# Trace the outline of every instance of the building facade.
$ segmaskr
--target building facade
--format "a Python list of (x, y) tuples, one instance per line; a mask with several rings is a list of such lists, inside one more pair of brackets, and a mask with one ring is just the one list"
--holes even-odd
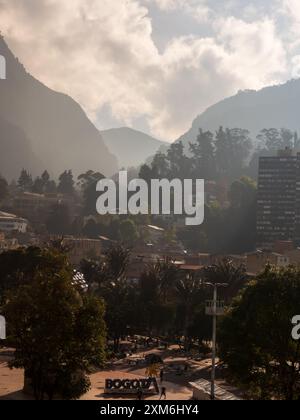
[(278, 156), (260, 158), (259, 165), (258, 188), (257, 211), (257, 247), (262, 249), (273, 250), (275, 244), (279, 241), (292, 241), (297, 242), (300, 237), (299, 222), (300, 224), (300, 154), (294, 155), (291, 150), (286, 150), (278, 153)]
[(26, 219), (20, 218), (14, 215), (2, 212), (0, 212), (0, 232), (11, 232), (26, 233), (27, 229), (28, 223)]

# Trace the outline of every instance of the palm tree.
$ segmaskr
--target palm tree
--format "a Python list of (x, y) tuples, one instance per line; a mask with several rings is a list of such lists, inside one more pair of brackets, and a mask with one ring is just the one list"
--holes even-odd
[(225, 257), (223, 260), (214, 265), (204, 268), (203, 272), (203, 276), (206, 281), (213, 283), (227, 283), (229, 287), (222, 289), (224, 298), (228, 301), (232, 300), (246, 284), (248, 279), (245, 266), (241, 265), (236, 266), (233, 261)]
[(177, 280), (175, 289), (176, 291), (177, 298), (182, 308), (183, 322), (183, 333), (185, 340), (185, 348), (187, 351), (189, 347), (188, 332), (189, 328), (192, 322), (192, 317), (194, 312), (195, 306), (199, 304), (203, 300), (204, 294), (203, 284), (198, 272), (188, 272), (182, 271), (181, 278)]

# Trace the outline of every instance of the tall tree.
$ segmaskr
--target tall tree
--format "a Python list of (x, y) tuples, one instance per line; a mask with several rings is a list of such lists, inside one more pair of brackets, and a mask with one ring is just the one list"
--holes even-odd
[(109, 338), (114, 341), (114, 351), (118, 352), (121, 337), (127, 335), (127, 328), (130, 324), (131, 320), (131, 311), (135, 311), (132, 301), (132, 297), (135, 293), (135, 289), (133, 285), (128, 283), (126, 277), (126, 271), (129, 263), (130, 255), (129, 251), (125, 248), (121, 246), (115, 246), (108, 251), (105, 257), (104, 265), (97, 269), (98, 273), (93, 279), (99, 278), (94, 285), (93, 290), (99, 297), (103, 298), (106, 304), (106, 314), (105, 318), (107, 325)]
[(203, 271), (203, 275), (204, 279), (208, 282), (215, 283), (227, 284), (228, 286), (221, 290), (222, 296), (224, 298), (228, 301), (231, 302), (234, 297), (240, 292), (240, 290), (246, 286), (248, 279), (248, 277), (246, 273), (246, 269), (244, 265), (235, 265), (229, 258), (224, 258), (223, 260), (212, 266), (205, 267)]
[(137, 226), (133, 219), (126, 219), (128, 220), (123, 220), (120, 224), (120, 232), (121, 238), (123, 243), (129, 246), (134, 246), (139, 238), (139, 234)]
[(240, 385), (244, 385), (250, 398), (261, 399), (274, 399), (299, 400), (300, 396), (299, 382), (300, 378), (300, 343), (293, 340), (291, 333), (292, 328), (291, 320), (299, 311), (300, 289), (300, 273), (298, 269), (292, 267), (280, 270), (268, 266), (264, 273), (248, 286), (241, 295), (233, 304), (220, 326), (219, 336), (220, 354), (222, 359), (228, 367), (230, 376)]
[(176, 178), (183, 179), (189, 179), (191, 174), (191, 170), (190, 161), (188, 157), (186, 156), (184, 146), (182, 141), (171, 144), (170, 148), (168, 149), (167, 158), (169, 162), (170, 173), (169, 177), (172, 179)]
[(201, 178), (207, 180), (214, 180), (216, 177), (216, 164), (215, 157), (214, 138), (213, 134), (209, 131), (204, 132), (201, 128), (199, 132), (196, 143), (190, 143), (190, 150), (192, 154), (192, 167), (193, 175), (197, 178)]
[(170, 169), (169, 165), (170, 165), (169, 161), (167, 157), (164, 153), (158, 152), (154, 157), (152, 163), (152, 168), (151, 179), (162, 179), (169, 178), (170, 174)]
[(27, 192), (31, 191), (33, 184), (32, 176), (24, 169), (21, 172), (18, 182), (18, 186), (22, 192)]
[(69, 207), (65, 204), (57, 204), (52, 207), (49, 217), (46, 222), (48, 232), (52, 234), (60, 235), (69, 234), (71, 227), (71, 219)]
[(181, 321), (183, 335), (185, 339), (185, 349), (189, 350), (190, 345), (190, 341), (189, 330), (193, 321), (193, 317), (194, 311), (196, 307), (199, 303), (203, 302), (204, 296), (204, 290), (202, 285), (202, 281), (200, 277), (198, 272), (187, 272), (183, 271), (180, 277), (177, 281), (175, 286), (175, 290), (176, 294), (179, 304), (178, 311), (178, 315)]
[(64, 399), (77, 399), (90, 388), (90, 381), (87, 375), (88, 369), (92, 366), (99, 366), (103, 363), (105, 354), (105, 341), (104, 306), (101, 301), (84, 294), (82, 290), (74, 285), (72, 272), (66, 267), (53, 275), (49, 270), (36, 271), (30, 283), (11, 291), (4, 309), (9, 328), (9, 337), (15, 348), (14, 358), (10, 363), (11, 368), (24, 368), (27, 384), (32, 387), (36, 400), (44, 400), (46, 396), (50, 400), (57, 396)]
[(78, 184), (81, 190), (83, 198), (84, 204), (84, 215), (88, 216), (96, 214), (96, 202), (99, 194), (96, 190), (97, 183), (105, 177), (102, 174), (98, 172), (89, 171), (80, 175), (78, 178)]
[(59, 179), (58, 192), (65, 194), (73, 195), (75, 191), (74, 186), (75, 184), (72, 171), (70, 170), (66, 170), (60, 175)]

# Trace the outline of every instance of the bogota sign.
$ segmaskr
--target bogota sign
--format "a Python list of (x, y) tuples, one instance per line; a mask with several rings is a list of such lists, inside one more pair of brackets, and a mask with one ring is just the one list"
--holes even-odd
[(122, 380), (118, 379), (115, 380), (109, 379), (106, 380), (105, 391), (106, 394), (132, 394), (141, 391), (145, 394), (159, 393), (159, 389), (156, 378), (149, 378), (147, 379), (126, 379)]

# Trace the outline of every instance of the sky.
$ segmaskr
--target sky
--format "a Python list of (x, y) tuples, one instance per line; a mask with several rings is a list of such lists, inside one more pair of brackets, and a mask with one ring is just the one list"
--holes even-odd
[(144, 131), (160, 139), (173, 141), (189, 129), (194, 118), (213, 104), (244, 89), (259, 89), (265, 86), (282, 83), (292, 78), (300, 77), (300, 0), (66, 0), (0, 0), (0, 28), (8, 44), (30, 73), (51, 88), (68, 94), (78, 101), (99, 129), (127, 126)]

